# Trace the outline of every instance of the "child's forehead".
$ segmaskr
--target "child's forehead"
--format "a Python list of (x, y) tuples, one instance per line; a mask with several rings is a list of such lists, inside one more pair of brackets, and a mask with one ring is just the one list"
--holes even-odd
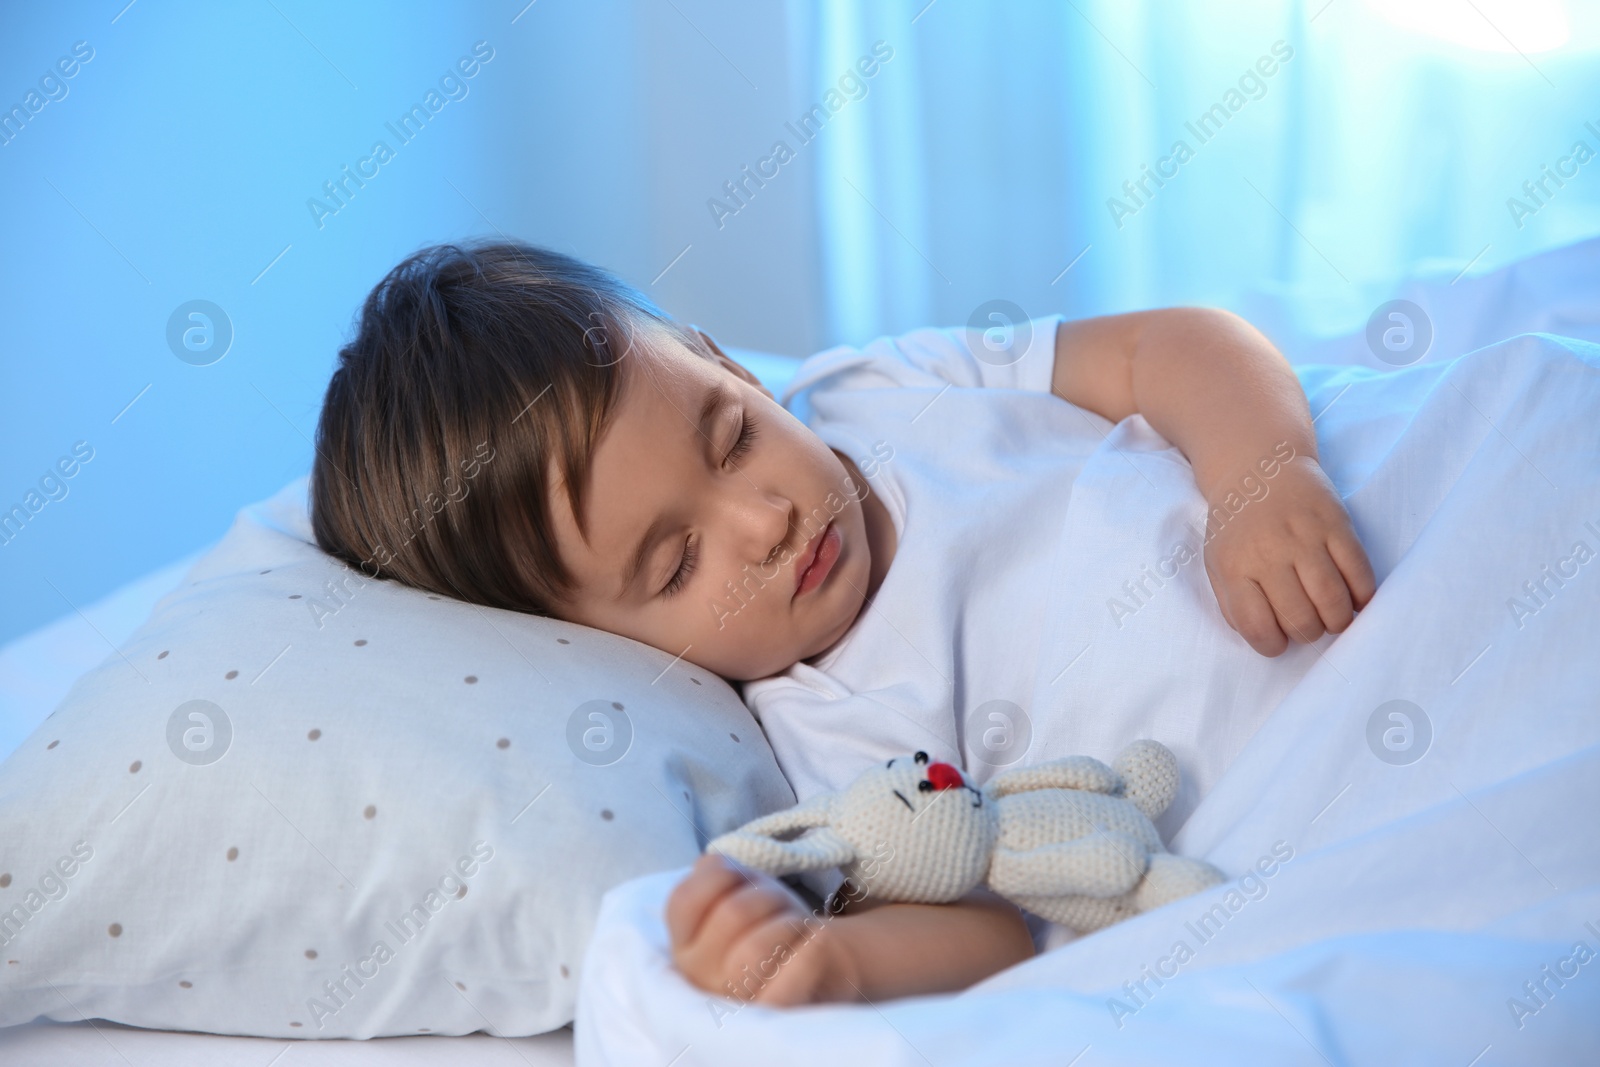
[(617, 365), (620, 376), (620, 399), (653, 400), (663, 391), (690, 388), (705, 380), (714, 366), (667, 328), (658, 324), (647, 330), (635, 332)]
[(596, 447), (597, 456), (606, 452), (630, 454), (659, 448), (692, 457), (702, 436), (712, 433), (717, 416), (725, 412), (737, 393), (737, 378), (683, 344), (674, 342), (661, 348), (639, 349), (619, 365), (618, 394)]
[[(670, 487), (676, 470), (685, 469), (699, 456), (697, 445), (732, 396), (734, 380), (715, 365), (668, 335), (647, 346), (636, 342), (618, 366), (618, 396), (591, 453), (582, 491), (583, 531), (592, 560), (610, 555), (619, 530), (626, 532), (649, 521), (659, 502), (660, 490)], [(558, 513), (562, 539), (582, 537), (574, 519), (560, 462), (553, 455), (548, 463), (551, 503)]]

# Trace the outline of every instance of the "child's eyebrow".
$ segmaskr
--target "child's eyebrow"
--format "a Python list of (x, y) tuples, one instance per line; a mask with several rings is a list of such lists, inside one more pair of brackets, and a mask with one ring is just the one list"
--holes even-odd
[[(666, 531), (667, 523), (663, 516), (657, 515), (640, 537), (624, 571), (620, 590), (611, 600), (620, 601), (633, 588), (652, 549)], [(689, 439), (690, 444), (702, 452), (710, 441), (710, 431), (721, 411), (731, 402), (732, 398), (724, 383), (718, 382), (710, 388), (702, 399), (692, 435)]]

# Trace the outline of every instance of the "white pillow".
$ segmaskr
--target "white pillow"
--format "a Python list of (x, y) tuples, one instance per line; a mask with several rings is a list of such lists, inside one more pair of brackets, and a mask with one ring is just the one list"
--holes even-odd
[(388, 1036), (415, 1033), (529, 1035), (572, 1020), (579, 965), (604, 891), (633, 876), (690, 863), (709, 838), (794, 801), (758, 726), (723, 679), (643, 644), (589, 628), (435, 597), (348, 569), (315, 547), (306, 514), (306, 479), (241, 513), (230, 531), (119, 651), (88, 675), (0, 768), (0, 1025), (96, 1017), (144, 1027), (291, 1038)]

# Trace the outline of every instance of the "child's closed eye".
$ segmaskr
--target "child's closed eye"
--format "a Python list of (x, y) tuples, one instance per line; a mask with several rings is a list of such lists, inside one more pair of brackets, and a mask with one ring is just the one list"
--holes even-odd
[(726, 457), (725, 462), (731, 462), (744, 457), (751, 449), (759, 431), (753, 418), (747, 410), (743, 415), (740, 435)]
[[(681, 591), (694, 571), (698, 558), (698, 544), (691, 538), (686, 540), (684, 552), (678, 569), (662, 590), (662, 595), (670, 597)], [(740, 434), (725, 458), (725, 463), (736, 461), (749, 453), (759, 433), (759, 428), (748, 410), (742, 417)]]
[(680, 591), (686, 583), (693, 572), (698, 559), (698, 544), (691, 538), (686, 540), (684, 553), (678, 569), (662, 590), (662, 595), (670, 597)]

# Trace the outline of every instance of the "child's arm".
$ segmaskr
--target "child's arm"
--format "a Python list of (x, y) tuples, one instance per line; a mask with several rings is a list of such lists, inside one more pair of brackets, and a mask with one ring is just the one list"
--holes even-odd
[(718, 855), (703, 856), (669, 898), (666, 914), (675, 965), (696, 985), (709, 992), (774, 1006), (836, 1001), (868, 1001), (962, 989), (1034, 954), (1032, 940), (1017, 908), (980, 890), (953, 904), (887, 904), (864, 899), (836, 915), (814, 912), (776, 878), (735, 865)]
[(1373, 572), (1342, 503), (1320, 465), (1307, 400), (1286, 361), (1261, 333), (1240, 317), (1217, 309), (1169, 308), (1061, 323), (1056, 340), (1052, 393), (1116, 422), (1137, 412), (1187, 456), (1214, 521), (1208, 524), (1204, 562), (1225, 619), (1261, 654), (1281, 654), (1290, 639), (1312, 642), (1325, 632), (1341, 633), (1376, 590)]

